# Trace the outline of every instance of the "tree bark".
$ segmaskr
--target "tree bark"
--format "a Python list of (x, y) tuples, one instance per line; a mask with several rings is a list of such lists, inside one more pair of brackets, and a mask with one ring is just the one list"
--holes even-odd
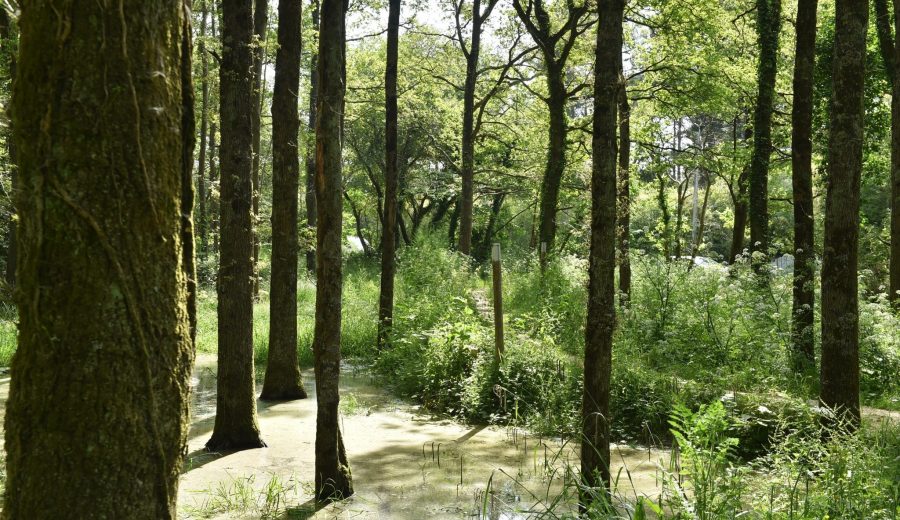
[[(619, 302), (622, 307), (627, 306), (630, 299), (631, 290), (630, 239), (630, 149), (631, 145), (630, 136), (630, 108), (624, 78), (620, 78), (622, 82), (618, 95), (619, 141), (618, 160), (617, 197), (617, 240), (619, 275)], [(621, 58), (620, 60), (620, 74), (622, 73)]]
[(397, 224), (399, 204), (398, 199), (399, 165), (398, 160), (398, 100), (397, 89), (400, 0), (389, 0), (389, 8), (387, 34), (387, 49), (385, 79), (385, 112), (386, 116), (385, 131), (385, 192), (383, 227), (381, 243), (381, 279), (379, 301), (379, 318), (377, 338), (377, 346), (380, 351), (388, 346), (393, 317), (396, 244)]
[(794, 226), (794, 257), (792, 315), (792, 330), (794, 369), (798, 372), (807, 371), (815, 367), (814, 327), (815, 281), (815, 266), (812, 170), (812, 122), (817, 0), (799, 0), (796, 27), (796, 46), (793, 88), (794, 95), (792, 115), (792, 171)]
[(591, 192), (592, 196), (591, 240), (589, 268), (587, 323), (585, 331), (584, 389), (582, 414), (583, 430), (581, 453), (581, 474), (585, 485), (591, 487), (604, 487), (608, 491), (610, 483), (610, 453), (609, 406), (613, 335), (615, 324), (615, 288), (614, 283), (616, 231), (616, 186), (617, 152), (616, 134), (618, 93), (620, 88), (619, 71), (623, 41), (623, 18), (624, 2), (620, 0), (599, 0), (598, 5), (600, 23), (597, 32), (592, 150), (593, 160)]
[[(316, 192), (315, 181), (316, 165), (315, 136), (308, 139), (305, 166), (306, 176), (305, 181), (305, 206), (307, 227), (314, 230), (317, 224)], [(310, 84), (309, 107), (308, 130), (310, 134), (314, 134), (316, 129), (316, 123), (317, 103), (319, 87), (317, 68), (318, 62), (318, 53), (316, 48), (312, 45), (310, 60)], [(311, 13), (312, 25), (318, 36), (319, 32), (319, 0), (311, 0)], [(316, 272), (316, 250), (306, 252), (306, 270), (313, 276)]]
[(278, 48), (276, 58), (274, 91), (272, 107), (273, 185), (272, 216), (272, 256), (270, 294), (269, 352), (261, 400), (282, 400), (301, 399), (307, 396), (302, 384), (297, 348), (298, 213), (299, 209), (298, 191), (300, 170), (298, 141), (300, 124), (298, 106), (298, 96), (301, 62), (302, 0), (278, 0)]
[(823, 405), (834, 410), (838, 419), (856, 427), (859, 422), (858, 279), (859, 196), (864, 126), (863, 92), (865, 71), (868, 1), (836, 0), (833, 81), (833, 99), (831, 112), (822, 279), (822, 342), (820, 399)]
[(338, 420), (340, 364), (341, 354), (342, 226), (342, 128), (345, 86), (345, 16), (347, 7), (344, 0), (323, 0), (321, 6), (321, 25), (317, 68), (320, 91), (317, 100), (316, 149), (316, 194), (318, 219), (317, 236), (317, 274), (314, 349), (317, 398), (317, 424), (315, 448), (315, 493), (318, 501), (325, 502), (347, 498), (353, 494), (352, 480)]
[[(2, 48), (3, 58), (7, 63), (9, 74), (9, 92), (12, 92), (16, 76), (17, 63), (16, 48), (17, 35), (8, 13), (5, 9), (0, 8), (0, 44)], [(16, 285), (17, 249), (17, 234), (16, 211), (14, 206), (8, 226), (7, 241), (8, 246), (5, 278), (8, 285), (12, 287)], [(17, 146), (15, 142), (13, 127), (14, 123), (10, 121), (5, 131), (13, 201), (15, 198), (18, 185)]]
[(261, 136), (261, 116), (264, 94), (263, 62), (265, 57), (268, 17), (268, 0), (254, 0), (253, 17), (252, 77), (251, 105), (253, 109), (251, 116), (252, 148), (252, 218), (253, 240), (253, 290), (254, 298), (258, 298), (259, 288), (259, 258), (260, 238), (258, 234), (260, 190), (260, 172), (261, 158), (260, 154)]
[(224, 0), (222, 4), (223, 16), (222, 28), (223, 52), (220, 70), (220, 116), (221, 122), (220, 175), (220, 263), (218, 275), (218, 353), (217, 408), (213, 433), (206, 446), (209, 451), (230, 451), (263, 447), (257, 420), (253, 355), (253, 287), (254, 279), (253, 256), (252, 189), (252, 80), (251, 69), (252, 17), (251, 0)]
[[(88, 1), (55, 6), (45, 2), (26, 2), (21, 5), (21, 53), (12, 111), (22, 179), (16, 202), (20, 211), (19, 345), (12, 364), (12, 377), (5, 422), (7, 477), (2, 518), (175, 518), (178, 485), (189, 422), (189, 381), (193, 360), (189, 312), (189, 268), (183, 264), (185, 227), (193, 141), (189, 10), (180, 0), (156, 2), (125, 1), (119, 10)], [(158, 77), (143, 77), (145, 70), (159, 71)]]
[(209, 86), (208, 82), (209, 66), (205, 42), (207, 25), (208, 8), (206, 0), (201, 0), (201, 18), (198, 48), (201, 64), (201, 96), (199, 146), (198, 195), (199, 201), (197, 225), (200, 238), (199, 256), (204, 259), (208, 252), (208, 241), (206, 207), (207, 192), (206, 181), (207, 139), (209, 120), (208, 114), (209, 96)]
[(759, 55), (757, 74), (758, 90), (754, 116), (754, 139), (750, 170), (749, 185), (750, 251), (768, 254), (768, 179), (770, 159), (773, 148), (771, 132), (773, 107), (778, 63), (779, 39), (781, 20), (781, 0), (756, 0), (757, 24)]

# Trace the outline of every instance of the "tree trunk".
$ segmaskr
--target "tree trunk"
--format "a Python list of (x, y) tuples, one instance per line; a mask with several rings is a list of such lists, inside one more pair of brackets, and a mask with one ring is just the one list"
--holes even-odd
[[(209, 140), (209, 173), (210, 185), (213, 186), (218, 180), (218, 170), (216, 166), (217, 148), (216, 138), (217, 132), (217, 126), (215, 122), (210, 123)], [(220, 200), (214, 201), (210, 195), (209, 205), (210, 219), (210, 229), (219, 231), (220, 227), (219, 209), (221, 205)], [(219, 233), (214, 231), (212, 239), (212, 250), (214, 254), (219, 254)]]
[(199, 257), (205, 258), (208, 252), (208, 241), (206, 209), (207, 190), (206, 183), (207, 139), (209, 120), (208, 114), (209, 96), (209, 86), (208, 82), (209, 66), (205, 42), (206, 34), (208, 9), (206, 0), (201, 0), (201, 18), (198, 48), (201, 64), (201, 100), (200, 117), (201, 121), (199, 137), (199, 160), (198, 183), (199, 213), (197, 221), (198, 233), (200, 237)]
[[(316, 192), (315, 181), (316, 165), (315, 136), (313, 135), (307, 139), (307, 152), (305, 164), (306, 176), (305, 181), (305, 207), (307, 228), (315, 230), (317, 223)], [(309, 133), (314, 135), (316, 128), (317, 103), (319, 86), (317, 69), (318, 63), (318, 53), (315, 46), (311, 46), (310, 67), (310, 87), (308, 129)], [(311, 0), (311, 19), (315, 34), (319, 34), (319, 0)], [(309, 274), (314, 275), (316, 271), (316, 250), (306, 252), (306, 268)]]
[(825, 218), (824, 251), (822, 274), (822, 342), (820, 399), (823, 405), (835, 410), (839, 420), (847, 420), (852, 427), (859, 424), (858, 276), (859, 196), (864, 124), (863, 93), (865, 71), (868, 1), (836, 0), (833, 81), (833, 100), (831, 114)]
[(756, 0), (759, 59), (757, 72), (758, 90), (754, 116), (754, 139), (749, 182), (750, 251), (768, 253), (768, 179), (770, 158), (773, 148), (771, 132), (779, 46), (779, 37), (781, 21), (781, 0)]
[(813, 369), (815, 365), (815, 351), (814, 342), (815, 266), (812, 170), (812, 122), (817, 0), (799, 0), (796, 27), (797, 36), (793, 85), (794, 98), (792, 116), (792, 171), (794, 226), (794, 255), (792, 319), (792, 331), (794, 366), (795, 371), (800, 372)]
[[(875, 0), (876, 26), (880, 49), (892, 92), (891, 113), (891, 213), (889, 280), (889, 300), (896, 305), (900, 300), (900, 76), (897, 71), (900, 60), (900, 44), (892, 34), (891, 17), (886, 0)], [(895, 18), (895, 33), (900, 34), (900, 21)], [(900, 3), (895, 0), (893, 4), (895, 14), (900, 7)]]
[(621, 59), (623, 39), (623, 18), (624, 2), (620, 0), (600, 0), (598, 8), (600, 21), (597, 32), (592, 149), (593, 153), (592, 186), (591, 248), (590, 252), (587, 321), (585, 333), (584, 387), (582, 416), (583, 428), (581, 455), (581, 471), (584, 484), (591, 487), (604, 486), (608, 491), (610, 483), (610, 456), (609, 403), (613, 334), (615, 326), (615, 289), (614, 285), (616, 228), (616, 193), (617, 148), (616, 137), (618, 92), (620, 87), (618, 65)]
[(278, 48), (276, 58), (274, 92), (272, 107), (273, 182), (269, 349), (265, 378), (260, 399), (271, 400), (303, 399), (307, 396), (302, 384), (297, 349), (298, 214), (299, 206), (298, 196), (300, 170), (298, 141), (299, 127), (298, 97), (301, 61), (301, 42), (302, 0), (278, 0)]
[(317, 424), (315, 448), (315, 493), (318, 501), (325, 502), (347, 498), (353, 494), (351, 475), (338, 422), (341, 330), (342, 248), (342, 127), (345, 86), (344, 80), (345, 62), (345, 0), (322, 0), (321, 24), (317, 70), (320, 90), (317, 99), (316, 150), (316, 194), (318, 218), (317, 237), (317, 277), (314, 349), (317, 396)]
[(253, 288), (252, 161), (252, 84), (251, 69), (252, 17), (251, 0), (224, 0), (222, 4), (223, 18), (222, 26), (223, 52), (220, 70), (220, 98), (221, 144), (219, 148), (221, 173), (220, 180), (220, 263), (218, 275), (218, 353), (217, 408), (213, 433), (206, 446), (209, 451), (229, 451), (263, 447), (257, 420), (253, 354)]
[[(617, 240), (619, 275), (619, 302), (622, 307), (627, 306), (631, 291), (631, 271), (629, 245), (630, 239), (630, 149), (631, 145), (630, 136), (630, 108), (623, 77), (618, 96), (619, 139), (618, 160), (617, 199)], [(622, 69), (620, 64), (620, 75)]]
[(386, 103), (385, 108), (386, 119), (385, 136), (385, 194), (383, 228), (381, 243), (381, 280), (379, 300), (379, 316), (377, 346), (380, 351), (388, 346), (393, 315), (397, 220), (399, 207), (398, 198), (399, 165), (398, 160), (398, 101), (397, 97), (398, 47), (400, 8), (400, 0), (389, 0), (385, 86)]
[[(17, 35), (14, 29), (8, 13), (5, 8), (0, 8), (0, 44), (2, 48), (3, 58), (7, 63), (9, 74), (9, 86), (8, 91), (12, 92), (12, 87), (15, 81), (17, 65), (16, 48)], [(7, 243), (8, 245), (5, 278), (8, 285), (12, 287), (16, 285), (17, 247), (17, 225), (15, 217), (16, 211), (14, 206), (8, 225)], [(17, 148), (13, 134), (13, 127), (14, 123), (10, 121), (5, 131), (13, 201), (15, 200), (18, 183)]]
[[(181, 0), (158, 2), (126, 1), (120, 10), (85, 1), (54, 6), (43, 2), (24, 2), (19, 20), (22, 30), (20, 64), (12, 109), (22, 182), (16, 198), (20, 214), (19, 345), (12, 364), (12, 378), (5, 423), (8, 470), (2, 518), (175, 518), (177, 489), (189, 422), (189, 385), (193, 356), (189, 316), (188, 267), (183, 265), (185, 227), (182, 217), (191, 213), (182, 203), (188, 198), (193, 138), (189, 11)], [(141, 76), (146, 70), (159, 71), (158, 80)]]
[(471, 253), (473, 222), (474, 183), (474, 151), (475, 143), (474, 116), (475, 94), (477, 81), (480, 50), (480, 43), (483, 19), (481, 15), (481, 0), (473, 0), (472, 13), (472, 29), (471, 42), (466, 59), (466, 74), (463, 98), (463, 116), (461, 162), (461, 203), (458, 252), (467, 255)]
[(264, 93), (263, 63), (265, 56), (268, 16), (268, 0), (254, 0), (253, 17), (252, 75), (251, 107), (253, 107), (251, 117), (252, 147), (252, 218), (253, 240), (253, 290), (254, 298), (258, 298), (259, 288), (259, 256), (260, 240), (258, 231), (260, 191), (260, 171), (261, 115)]
[(547, 243), (547, 257), (553, 249), (557, 226), (557, 214), (559, 194), (563, 175), (566, 167), (566, 142), (568, 126), (566, 114), (566, 102), (567, 96), (563, 79), (562, 66), (547, 63), (547, 77), (549, 92), (549, 145), (547, 162), (541, 188), (541, 197), (539, 217), (539, 243)]

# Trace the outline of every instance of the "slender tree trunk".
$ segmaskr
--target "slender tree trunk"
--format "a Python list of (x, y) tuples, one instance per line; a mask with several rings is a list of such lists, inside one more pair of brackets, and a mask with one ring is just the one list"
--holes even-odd
[[(898, 75), (898, 62), (900, 62), (900, 44), (892, 33), (890, 12), (886, 0), (875, 0), (876, 28), (883, 60), (892, 91), (891, 110), (891, 214), (889, 284), (889, 300), (896, 305), (900, 301), (900, 75)], [(900, 21), (895, 17), (895, 33), (900, 34)], [(895, 0), (893, 4), (895, 14), (900, 8), (900, 2)]]
[[(0, 36), (3, 58), (7, 63), (9, 74), (9, 92), (13, 91), (12, 87), (16, 77), (17, 61), (17, 36), (8, 13), (4, 8), (0, 8)], [(8, 226), (7, 241), (8, 245), (5, 278), (8, 285), (15, 286), (16, 282), (17, 252), (17, 225), (15, 217), (15, 206), (12, 214)], [(5, 128), (9, 168), (13, 200), (15, 200), (18, 186), (17, 146), (13, 137), (13, 121)]]
[(758, 90), (754, 118), (754, 140), (751, 161), (749, 184), (750, 190), (749, 205), (751, 252), (761, 252), (767, 255), (768, 245), (768, 179), (770, 158), (773, 148), (771, 133), (773, 107), (778, 63), (779, 39), (781, 20), (781, 0), (756, 0), (758, 43), (759, 48), (758, 77)]
[(487, 259), (490, 255), (498, 218), (507, 194), (504, 192), (500, 192), (493, 195), (489, 218), (479, 247), (478, 258)]
[(299, 128), (298, 94), (301, 63), (302, 0), (278, 0), (278, 48), (276, 58), (274, 93), (272, 107), (273, 185), (272, 218), (272, 257), (270, 297), (269, 350), (265, 378), (260, 399), (273, 400), (303, 399), (307, 396), (303, 387), (299, 367), (297, 347), (298, 214), (299, 206), (298, 196), (300, 171), (298, 138)]
[(197, 221), (198, 233), (200, 237), (199, 257), (205, 258), (208, 251), (208, 241), (206, 207), (207, 192), (206, 181), (207, 139), (209, 120), (208, 114), (209, 98), (209, 87), (208, 82), (209, 66), (205, 43), (207, 24), (208, 9), (206, 0), (201, 0), (201, 17), (198, 50), (201, 63), (201, 100), (200, 117), (201, 121), (199, 137), (199, 160), (198, 183), (199, 213)]
[(472, 32), (470, 48), (466, 57), (466, 74), (463, 99), (463, 116), (461, 162), (461, 175), (462, 181), (460, 203), (460, 220), (458, 252), (467, 255), (471, 253), (473, 222), (474, 183), (474, 150), (475, 144), (474, 115), (475, 93), (477, 81), (482, 25), (483, 20), (481, 14), (481, 0), (473, 0), (472, 13)]
[(326, 502), (346, 498), (353, 494), (352, 480), (338, 421), (341, 329), (342, 249), (342, 127), (345, 86), (344, 80), (345, 62), (345, 0), (323, 0), (321, 6), (321, 24), (317, 70), (320, 90), (317, 99), (316, 152), (316, 194), (318, 218), (317, 237), (317, 275), (314, 349), (317, 396), (317, 424), (315, 448), (315, 492), (318, 501)]
[(581, 470), (584, 483), (591, 487), (604, 486), (608, 491), (610, 483), (610, 456), (609, 403), (613, 334), (615, 326), (615, 288), (614, 284), (616, 229), (616, 192), (617, 148), (616, 137), (618, 92), (620, 87), (618, 65), (621, 59), (623, 39), (623, 18), (624, 2), (620, 0), (599, 0), (599, 24), (597, 32), (592, 150), (593, 154), (592, 185), (591, 249), (589, 263), (589, 274), (587, 324), (585, 331), (584, 392), (583, 399), (583, 434), (581, 452)]
[(399, 206), (398, 199), (399, 166), (398, 161), (398, 110), (397, 89), (399, 21), (401, 4), (400, 0), (390, 0), (389, 4), (385, 82), (385, 94), (386, 98), (385, 111), (386, 116), (385, 139), (385, 183), (384, 224), (381, 243), (381, 280), (379, 302), (379, 318), (377, 344), (379, 351), (388, 345), (393, 315), (397, 219)]
[[(618, 96), (619, 139), (618, 160), (617, 198), (617, 240), (619, 275), (619, 302), (622, 307), (627, 306), (631, 292), (631, 271), (629, 246), (630, 238), (630, 149), (631, 145), (630, 136), (630, 108), (623, 77)], [(622, 69), (620, 63), (620, 75)]]
[(865, 72), (868, 2), (857, 0), (836, 0), (833, 81), (833, 100), (831, 114), (825, 219), (824, 252), (822, 275), (822, 342), (820, 399), (823, 405), (835, 410), (839, 419), (848, 421), (851, 426), (859, 425), (859, 368), (857, 270), (858, 264), (859, 196), (864, 126), (863, 92)]
[(814, 327), (814, 311), (815, 297), (814, 290), (815, 264), (812, 171), (812, 122), (817, 0), (799, 0), (796, 27), (797, 36), (793, 85), (794, 98), (792, 116), (792, 172), (794, 223), (794, 253), (795, 259), (793, 275), (792, 332), (794, 364), (795, 371), (805, 371), (815, 367)]
[(252, 207), (253, 251), (253, 290), (254, 298), (258, 298), (259, 288), (259, 258), (260, 238), (258, 233), (260, 192), (261, 138), (261, 116), (264, 94), (263, 62), (265, 57), (268, 17), (268, 0), (254, 0), (253, 19), (252, 76), (251, 106), (254, 108), (251, 117), (252, 147)]
[[(705, 230), (705, 219), (707, 211), (711, 188), (711, 180), (709, 174), (706, 172), (706, 186), (704, 190), (704, 194), (702, 203), (699, 209), (699, 214), (697, 219), (696, 232), (692, 246), (691, 261), (699, 255), (699, 251), (703, 243), (703, 238)], [(689, 265), (693, 266), (693, 262)]]
[(568, 126), (566, 114), (566, 103), (567, 95), (563, 81), (562, 67), (558, 65), (549, 63), (551, 58), (547, 57), (547, 78), (549, 90), (548, 106), (550, 119), (549, 132), (549, 144), (547, 162), (541, 188), (541, 196), (539, 218), (539, 242), (547, 244), (548, 257), (552, 250), (556, 234), (558, 202), (562, 179), (566, 166), (566, 142)]
[(252, 17), (251, 0), (223, 0), (223, 52), (220, 70), (220, 110), (222, 141), (219, 149), (221, 173), (220, 180), (220, 263), (218, 277), (218, 353), (217, 408), (213, 433), (206, 446), (209, 451), (228, 451), (264, 447), (257, 422), (253, 354), (253, 294), (252, 155), (252, 58)]
[[(14, 357), (5, 425), (7, 465), (3, 518), (175, 518), (177, 489), (189, 421), (189, 381), (193, 360), (189, 313), (189, 267), (183, 265), (186, 206), (194, 134), (190, 58), (190, 22), (187, 7), (179, 0), (156, 2), (126, 1), (120, 10), (89, 1), (62, 5), (31, 1), (21, 4), (21, 60), (12, 109), (20, 162), (21, 186), (16, 198), (20, 212), (19, 346)], [(140, 75), (143, 70), (158, 71), (162, 80), (148, 80)]]
[(657, 174), (658, 187), (657, 192), (657, 203), (660, 210), (662, 223), (662, 241), (664, 259), (668, 262), (670, 259), (672, 247), (671, 238), (671, 219), (666, 196), (666, 174)]
[[(210, 124), (209, 141), (209, 171), (210, 185), (213, 186), (218, 180), (218, 170), (216, 165), (217, 149), (216, 137), (217, 133), (217, 124), (214, 122)], [(219, 215), (220, 201), (214, 201), (210, 195), (209, 206), (210, 215), (209, 219), (211, 224), (210, 228), (214, 230), (212, 240), (212, 250), (215, 254), (219, 254), (219, 238), (220, 220)]]
[[(307, 152), (305, 164), (306, 177), (305, 182), (305, 207), (307, 228), (315, 230), (317, 223), (316, 193), (315, 180), (316, 164), (315, 137), (312, 135), (307, 141)], [(317, 103), (319, 87), (317, 68), (318, 64), (318, 54), (316, 46), (311, 46), (310, 67), (310, 87), (308, 129), (309, 133), (314, 135), (316, 128)], [(319, 34), (319, 0), (311, 0), (311, 19), (315, 34)], [(316, 250), (306, 252), (306, 270), (313, 276), (316, 272)]]

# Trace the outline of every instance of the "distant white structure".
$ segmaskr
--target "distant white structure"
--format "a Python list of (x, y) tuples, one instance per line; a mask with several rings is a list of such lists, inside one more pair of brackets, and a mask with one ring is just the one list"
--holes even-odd
[[(346, 237), (347, 249), (349, 252), (354, 253), (364, 252), (365, 250), (363, 243), (358, 236), (354, 235), (347, 235)], [(369, 245), (367, 240), (365, 245)]]
[(785, 254), (770, 261), (770, 265), (774, 270), (790, 272), (793, 272), (795, 260), (793, 255), (789, 254)]

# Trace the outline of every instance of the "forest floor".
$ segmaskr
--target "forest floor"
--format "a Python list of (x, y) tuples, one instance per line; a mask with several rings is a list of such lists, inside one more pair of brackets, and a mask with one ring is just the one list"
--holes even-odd
[[(578, 447), (555, 439), (539, 439), (513, 427), (469, 426), (422, 412), (419, 408), (392, 396), (363, 371), (348, 369), (342, 375), (342, 427), (355, 487), (353, 498), (316, 511), (312, 500), (316, 404), (312, 371), (304, 371), (304, 382), (310, 398), (285, 403), (258, 403), (260, 429), (268, 447), (225, 455), (205, 453), (203, 446), (210, 436), (215, 414), (215, 356), (201, 354), (196, 363), (193, 417), (189, 438), (189, 453), (180, 487), (179, 505), (184, 518), (463, 518), (483, 515), (486, 504), (493, 518), (524, 518), (513, 511), (540, 510), (556, 498), (565, 485), (566, 471), (578, 457)], [(618, 446), (613, 448), (614, 476), (623, 468), (619, 491), (628, 496), (657, 494), (660, 465), (669, 459), (668, 453)]]

